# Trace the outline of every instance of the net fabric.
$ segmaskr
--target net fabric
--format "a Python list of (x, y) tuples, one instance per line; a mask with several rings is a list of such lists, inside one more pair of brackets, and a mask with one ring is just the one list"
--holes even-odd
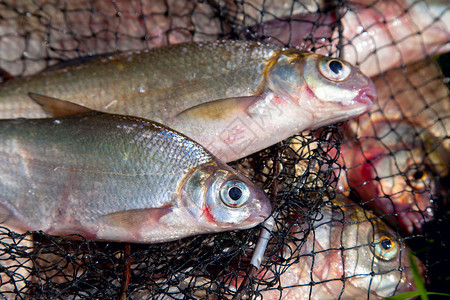
[[(366, 29), (379, 23), (392, 24), (395, 20), (379, 7), (379, 1), (342, 2), (335, 6), (333, 2), (309, 1), (286, 1), (278, 7), (274, 1), (83, 1), (74, 2), (64, 1), (0, 1), (0, 68), (14, 76), (23, 76), (36, 73), (59, 62), (85, 56), (118, 51), (137, 50), (188, 41), (212, 40), (220, 38), (254, 39), (342, 57), (356, 48)], [(380, 176), (367, 180), (363, 185), (389, 178), (405, 177), (406, 170), (400, 167), (396, 153), (405, 150), (389, 147), (381, 134), (374, 129), (368, 139), (360, 137), (363, 128), (377, 128), (378, 123), (388, 120), (388, 132), (402, 134), (398, 122), (414, 123), (426, 119), (426, 124), (407, 134), (420, 149), (419, 154), (408, 152), (416, 167), (447, 146), (449, 138), (445, 126), (449, 113), (442, 109), (448, 99), (448, 84), (441, 94), (426, 95), (428, 90), (444, 84), (444, 77), (440, 73), (428, 74), (414, 73), (406, 60), (409, 55), (401, 46), (417, 39), (422, 50), (419, 59), (424, 61), (445, 46), (445, 41), (429, 47), (423, 36), (429, 27), (417, 25), (413, 34), (399, 35), (389, 30), (388, 43), (381, 44), (372, 39), (371, 52), (356, 57), (355, 64), (372, 70), (386, 88), (383, 98), (390, 99), (382, 106), (375, 107), (369, 117), (350, 122), (345, 127), (331, 126), (314, 132), (301, 134), (231, 165), (262, 186), (273, 202), (275, 225), (262, 266), (242, 293), (243, 297), (261, 298), (274, 290), (280, 295), (289, 288), (279, 280), (295, 263), (307, 261), (316, 255), (336, 253), (336, 248), (304, 255), (299, 253), (310, 235), (316, 232), (314, 225), (323, 218), (322, 210), (336, 194), (335, 187), (339, 177), (355, 167), (341, 159), (341, 146), (370, 139), (388, 153), (369, 158), (374, 165), (381, 157), (388, 157), (395, 166), (386, 177)], [(0, 292), (3, 298), (118, 299), (169, 299), (200, 298), (217, 299), (232, 298), (250, 270), (249, 263), (260, 231), (258, 227), (251, 230), (194, 237), (171, 243), (152, 245), (135, 245), (87, 241), (80, 236), (53, 237), (40, 233), (19, 234), (1, 227), (0, 236), (1, 285)], [(433, 196), (434, 221), (428, 223), (423, 232), (410, 235), (405, 241), (419, 254), (426, 267), (429, 289), (435, 291), (445, 291), (448, 258), (438, 248), (447, 246), (448, 208), (443, 204), (449, 195), (441, 187), (442, 194)], [(393, 83), (396, 75), (386, 71), (380, 55), (389, 50), (400, 59), (388, 68), (397, 68), (404, 83)], [(314, 296), (316, 289), (329, 282), (304, 277), (305, 297)], [(412, 112), (409, 107), (402, 107), (401, 95), (411, 91), (420, 100)], [(442, 182), (447, 175), (448, 162), (433, 169), (437, 181)], [(371, 202), (372, 198), (364, 200), (351, 183), (346, 188), (356, 202)], [(366, 7), (376, 14), (378, 23), (367, 23), (362, 13)], [(363, 29), (355, 33), (345, 31), (346, 21)], [(431, 147), (422, 140), (424, 130), (434, 137)], [(446, 10), (434, 18), (430, 24), (441, 24)], [(268, 25), (276, 23), (288, 35), (281, 35)], [(416, 205), (413, 209), (426, 218), (426, 207)], [(404, 11), (427, 3), (423, 1), (412, 1)], [(386, 113), (388, 106), (396, 106), (399, 114), (394, 116)], [(391, 198), (400, 191), (383, 191), (385, 197)], [(402, 193), (418, 193), (405, 184)], [(403, 9), (404, 1), (392, 1), (394, 6)], [(335, 290), (336, 298), (344, 292), (342, 285)], [(355, 153), (363, 153), (368, 150), (359, 145)], [(345, 277), (332, 280), (344, 282), (351, 279)], [(422, 193), (432, 194), (429, 186)], [(397, 225), (398, 239), (403, 239)], [(398, 218), (398, 212), (389, 213)], [(298, 28), (306, 28), (304, 33)]]

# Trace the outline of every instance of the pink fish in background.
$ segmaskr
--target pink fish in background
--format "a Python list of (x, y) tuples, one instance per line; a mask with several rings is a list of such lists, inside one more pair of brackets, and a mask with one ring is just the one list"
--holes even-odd
[(422, 230), (424, 223), (433, 220), (433, 210), (441, 203), (441, 196), (448, 188), (444, 182), (449, 175), (450, 157), (449, 137), (450, 127), (450, 103), (449, 91), (437, 66), (433, 61), (424, 61), (404, 68), (390, 71), (383, 76), (373, 78), (379, 95), (378, 101), (374, 106), (369, 115), (362, 116), (356, 121), (349, 122), (346, 132), (347, 138), (340, 149), (345, 170), (341, 175), (341, 189), (348, 191), (353, 190), (359, 195), (360, 201), (385, 218), (395, 227), (399, 226), (407, 234)]
[[(434, 1), (430, 4), (425, 1), (399, 0), (387, 1), (352, 1), (340, 11), (323, 11), (318, 13), (293, 15), (287, 19), (278, 18), (250, 28), (246, 36), (254, 38), (259, 38), (273, 43), (292, 46), (322, 54), (336, 54), (340, 40), (337, 21), (340, 20), (342, 25), (342, 58), (360, 67), (367, 76), (373, 76), (395, 67), (408, 64), (442, 53), (450, 51), (450, 11), (445, 1)], [(340, 19), (337, 14), (343, 14)]]
[(395, 227), (399, 226), (406, 234), (412, 234), (416, 230), (421, 231), (424, 223), (433, 220), (434, 199), (438, 199), (440, 186), (438, 178), (448, 171), (446, 169), (445, 154), (435, 151), (428, 142), (434, 138), (422, 130), (420, 126), (415, 126), (406, 121), (382, 119), (384, 120), (374, 121), (365, 130), (361, 130), (358, 138), (343, 144), (341, 149), (346, 168), (345, 175), (349, 187), (358, 194), (361, 203), (373, 210), (378, 215), (382, 216)]
[(352, 4), (342, 20), (344, 43), (343, 58), (350, 59), (352, 63), (359, 65), (362, 71), (370, 77), (398, 66), (405, 65), (442, 53), (450, 51), (450, 12), (447, 1), (435, 1), (429, 2), (425, 1), (405, 0), (401, 1), (395, 0), (388, 1), (363, 1)]

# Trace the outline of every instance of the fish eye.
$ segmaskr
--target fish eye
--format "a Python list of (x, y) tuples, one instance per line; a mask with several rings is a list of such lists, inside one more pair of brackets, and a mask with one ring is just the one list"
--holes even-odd
[(250, 193), (248, 187), (243, 182), (236, 180), (230, 180), (223, 185), (221, 189), (220, 194), (221, 199), (224, 204), (230, 207), (239, 207), (245, 204), (249, 198)]
[(380, 259), (387, 261), (391, 260), (396, 257), (399, 251), (399, 249), (398, 242), (393, 240), (389, 237), (385, 235), (380, 235), (376, 234), (375, 237), (373, 244), (373, 250), (372, 250), (375, 256)]
[(326, 78), (333, 81), (342, 81), (346, 80), (349, 76), (351, 72), (351, 69), (349, 65), (342, 61), (337, 59), (332, 59), (326, 58), (319, 62), (319, 70), (322, 75)]
[(407, 183), (413, 188), (419, 190), (425, 189), (427, 184), (429, 184), (430, 179), (429, 178), (427, 170), (423, 167), (414, 167), (409, 169), (405, 172), (406, 180), (407, 178)]

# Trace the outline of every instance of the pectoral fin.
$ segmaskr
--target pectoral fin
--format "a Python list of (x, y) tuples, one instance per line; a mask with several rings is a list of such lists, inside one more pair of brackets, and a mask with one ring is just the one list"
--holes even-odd
[(256, 95), (241, 97), (221, 99), (204, 103), (190, 108), (181, 112), (174, 117), (177, 119), (189, 118), (202, 120), (209, 119), (221, 119), (228, 116), (232, 116), (242, 112), (243, 111), (247, 112), (249, 107), (250, 107), (260, 100), (265, 99), (265, 94), (259, 94), (261, 95)]
[(77, 104), (51, 97), (33, 93), (28, 93), (28, 96), (37, 103), (42, 106), (45, 112), (56, 118), (66, 117), (94, 112), (94, 110), (87, 108)]
[(139, 209), (122, 211), (109, 214), (102, 216), (101, 220), (105, 222), (106, 224), (111, 226), (125, 228), (131, 230), (141, 227), (145, 223), (158, 223), (160, 218), (169, 213), (172, 212), (172, 205), (168, 205), (158, 208)]

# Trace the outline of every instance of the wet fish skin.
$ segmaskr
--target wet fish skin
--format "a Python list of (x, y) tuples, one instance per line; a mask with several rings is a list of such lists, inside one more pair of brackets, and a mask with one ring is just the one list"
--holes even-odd
[[(353, 66), (343, 61), (255, 42), (217, 41), (218, 42), (181, 44), (155, 49), (134, 55), (126, 53), (87, 62), (81, 65), (6, 82), (0, 86), (0, 118), (23, 117), (42, 117), (47, 115), (26, 94), (32, 92), (70, 101), (99, 111), (139, 116), (160, 122), (188, 136), (203, 145), (221, 160), (229, 162), (263, 149), (298, 132), (349, 119), (368, 111), (377, 97), (373, 83)], [(337, 76), (330, 68), (331, 61), (339, 65), (341, 74)]]
[[(344, 58), (359, 66), (366, 75), (373, 76), (398, 66), (410, 64), (449, 51), (450, 21), (450, 12), (448, 8), (448, 2), (444, 0), (428, 1), (405, 0), (399, 1), (366, 1), (362, 0), (360, 5), (356, 4), (343, 20), (344, 34), (346, 41), (351, 41), (349, 45), (343, 48)], [(361, 26), (365, 28), (367, 33), (360, 32)], [(357, 61), (353, 61), (351, 57), (358, 57)]]
[[(446, 151), (450, 152), (450, 140), (448, 137), (450, 134), (450, 91), (448, 86), (445, 82), (445, 77), (436, 61), (432, 59), (428, 59), (420, 62), (408, 65), (404, 67), (390, 70), (382, 75), (373, 78), (378, 94), (378, 103), (373, 108), (371, 113), (374, 118), (380, 118), (382, 113), (390, 119), (402, 119), (406, 118), (426, 129), (434, 138), (435, 147), (443, 147)], [(370, 120), (366, 117), (360, 117), (360, 122), (363, 120)]]
[[(0, 216), (3, 224), (11, 225), (24, 230), (41, 230), (52, 235), (63, 235), (71, 233), (84, 234), (88, 239), (142, 243), (164, 242), (198, 234), (254, 227), (271, 213), (270, 203), (262, 191), (232, 169), (216, 159), (201, 146), (182, 135), (159, 124), (139, 118), (93, 112), (88, 114), (58, 119), (21, 119), (0, 121)], [(238, 207), (222, 201), (221, 194), (232, 182), (248, 194), (248, 200)]]
[(420, 126), (415, 126), (406, 121), (385, 119), (377, 121), (373, 121), (366, 129), (359, 132), (359, 141), (350, 141), (342, 146), (342, 154), (347, 170), (342, 179), (343, 183), (343, 189), (350, 190), (350, 188), (358, 194), (362, 203), (389, 222), (394, 227), (399, 227), (405, 233), (409, 235), (416, 231), (421, 232), (425, 223), (434, 219), (434, 212), (441, 194), (442, 187), (438, 185), (439, 178), (447, 176), (449, 163), (448, 154), (443, 148), (435, 149), (432, 142), (437, 140)]
[(424, 224), (434, 219), (434, 210), (439, 208), (448, 193), (448, 187), (439, 183), (441, 179), (448, 177), (450, 166), (450, 141), (448, 137), (450, 130), (450, 94), (439, 68), (434, 61), (429, 60), (388, 71), (383, 75), (373, 79), (379, 96), (369, 115), (365, 115), (349, 122), (345, 132), (346, 140), (341, 147), (341, 155), (347, 172), (341, 174), (341, 190), (348, 192), (352, 189), (358, 193), (364, 203), (377, 214), (385, 218), (394, 227), (399, 227), (404, 233), (409, 235), (416, 231), (421, 232)]
[(255, 23), (262, 23), (285, 16), (296, 15), (302, 15), (310, 13), (314, 13), (325, 6), (324, 1), (318, 0), (306, 0), (299, 2), (287, 0), (250, 0), (242, 2), (230, 1), (216, 1), (211, 1), (228, 21), (235, 26), (249, 26)]
[[(264, 70), (269, 61), (281, 47), (250, 42), (220, 41), (219, 42), (189, 43), (167, 46), (139, 52), (128, 52), (102, 56), (97, 59), (91, 59), (79, 65), (12, 80), (1, 85), (0, 94), (2, 111), (0, 118), (33, 117), (37, 118), (46, 116), (42, 109), (26, 95), (30, 92), (69, 101), (94, 109), (114, 113), (135, 115), (157, 121), (167, 119), (193, 106), (216, 99), (222, 99), (240, 96), (248, 96), (256, 93), (263, 82)], [(152, 114), (158, 118), (151, 118)]]
[[(408, 256), (409, 250), (405, 245), (401, 237), (374, 215), (338, 194), (337, 199), (333, 200), (333, 205), (323, 207), (320, 212), (323, 218), (313, 223), (313, 231), (309, 234), (305, 243), (298, 253), (300, 261), (289, 268), (286, 272), (281, 275), (281, 285), (287, 287), (283, 291), (283, 297), (291, 299), (305, 299), (311, 291), (311, 299), (334, 299), (338, 297), (342, 299), (377, 299), (399, 293), (415, 290), (412, 273), (408, 266), (409, 261)], [(279, 299), (281, 292), (275, 289), (263, 293), (264, 299)], [(303, 236), (305, 228), (298, 230), (299, 239)], [(296, 248), (295, 244), (285, 248), (289, 252)], [(383, 240), (389, 243), (390, 249), (382, 244)], [(341, 279), (342, 275), (346, 278), (345, 285)], [(316, 284), (310, 285), (311, 278)], [(416, 259), (419, 266), (423, 264)]]
[(265, 71), (266, 75), (265, 91), (259, 95), (213, 101), (189, 109), (175, 116), (170, 124), (175, 128), (192, 137), (225, 161), (231, 161), (241, 158), (272, 145), (297, 133), (307, 129), (313, 129), (357, 116), (369, 110), (376, 97), (375, 88), (371, 80), (362, 75), (358, 70), (346, 62), (340, 61), (350, 73), (347, 79), (340, 81), (334, 81), (327, 78), (320, 73), (320, 67), (333, 60), (319, 55), (302, 53), (294, 50), (281, 51)]

